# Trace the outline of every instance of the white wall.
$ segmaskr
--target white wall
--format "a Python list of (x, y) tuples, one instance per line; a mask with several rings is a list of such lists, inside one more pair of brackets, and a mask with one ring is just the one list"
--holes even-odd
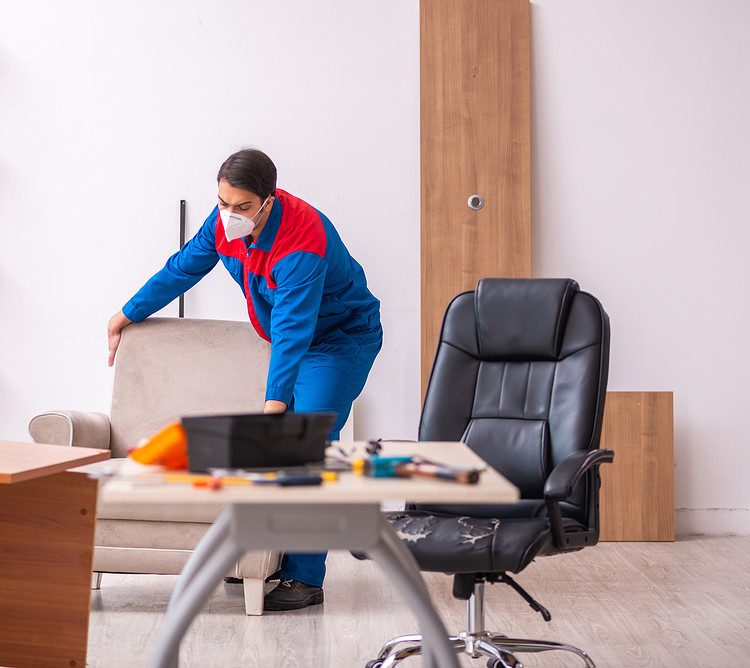
[(750, 360), (745, 351), (750, 332), (747, 250), (750, 246), (748, 184), (750, 180), (750, 40), (750, 3), (743, 0), (535, 0), (532, 6), (533, 78), (532, 96), (534, 265), (537, 276), (571, 275), (600, 298), (611, 316), (612, 338), (610, 386), (612, 390), (673, 390), (674, 396), (677, 532), (750, 531), (750, 451), (744, 419), (747, 409)]
[[(193, 235), (216, 202), (216, 172), (224, 157), (251, 144), (268, 152), (279, 169), (279, 186), (310, 201), (333, 220), (349, 249), (365, 268), (373, 294), (381, 299), (386, 343), (356, 408), (357, 437), (415, 437), (419, 407), (418, 352), (419, 82), (418, 3), (389, 0), (363, 4), (344, 0), (261, 2), (190, 0), (185, 2), (123, 1), (24, 2), (0, 0), (0, 433), (4, 439), (24, 440), (28, 418), (41, 409), (68, 407), (107, 411), (111, 379), (106, 363), (106, 322), (178, 246), (179, 200), (186, 198), (188, 234)], [(187, 317), (247, 319), (244, 299), (235, 284), (220, 267), (185, 297)], [(177, 314), (177, 302), (162, 313)]]
[[(414, 437), (419, 409), (418, 318), (419, 142), (418, 0), (247, 3), (191, 0), (182, 3), (115, 1), (109, 3), (0, 0), (0, 433), (5, 439), (25, 440), (27, 419), (41, 408), (76, 407), (107, 411), (110, 373), (106, 366), (105, 322), (177, 245), (178, 200), (187, 199), (189, 232), (194, 233), (214, 203), (216, 170), (225, 156), (248, 143), (266, 149), (279, 165), (280, 185), (308, 199), (331, 216), (382, 301), (386, 343), (356, 412), (357, 437)], [(534, 0), (532, 7), (532, 84), (534, 268), (537, 276), (572, 276), (602, 300), (613, 321), (610, 390), (674, 390), (678, 532), (750, 531), (750, 461), (742, 421), (749, 362), (743, 351), (749, 328), (745, 249), (749, 246), (747, 187), (750, 173), (750, 94), (748, 90), (750, 4), (741, 0)], [(245, 319), (243, 299), (227, 276), (216, 270), (185, 298), (187, 316)]]

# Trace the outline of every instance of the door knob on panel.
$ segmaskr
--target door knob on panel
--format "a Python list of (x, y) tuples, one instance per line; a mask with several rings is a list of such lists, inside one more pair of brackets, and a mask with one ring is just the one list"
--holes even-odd
[(468, 205), (472, 210), (477, 211), (484, 207), (484, 200), (479, 194), (474, 194), (469, 197), (468, 201)]

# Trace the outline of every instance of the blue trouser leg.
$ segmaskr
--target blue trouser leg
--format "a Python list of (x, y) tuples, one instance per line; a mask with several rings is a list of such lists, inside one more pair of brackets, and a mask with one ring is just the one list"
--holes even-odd
[(282, 559), (280, 571), (280, 579), (288, 578), (294, 580), (313, 586), (322, 586), (326, 571), (325, 560), (328, 553), (285, 553)]
[[(291, 408), (297, 412), (334, 411), (338, 416), (329, 435), (330, 440), (336, 440), (349, 415), (353, 401), (361, 393), (370, 370), (382, 344), (382, 329), (350, 335), (343, 332), (333, 332), (325, 342), (311, 347), (301, 364)], [(312, 586), (321, 586), (324, 578), (326, 553), (295, 553), (283, 555), (280, 577), (299, 581)]]

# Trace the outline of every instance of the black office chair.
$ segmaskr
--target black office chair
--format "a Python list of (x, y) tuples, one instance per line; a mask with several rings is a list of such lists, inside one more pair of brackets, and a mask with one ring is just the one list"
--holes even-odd
[[(613, 451), (599, 449), (608, 372), (609, 320), (599, 302), (570, 279), (481, 279), (475, 291), (459, 294), (448, 306), (422, 412), (419, 441), (463, 441), (520, 489), (521, 501), (515, 504), (451, 506), (412, 505), (387, 517), (414, 555), (421, 570), (454, 574), (453, 596), (467, 601), (468, 629), (450, 640), (458, 653), (489, 657), (487, 667), (508, 668), (522, 666), (513, 653), (565, 650), (579, 655), (589, 668), (596, 666), (584, 651), (564, 643), (512, 638), (484, 630), (484, 584), (500, 582), (508, 584), (548, 621), (551, 615), (507, 574), (521, 572), (535, 557), (566, 553), (597, 544), (599, 532), (599, 464), (613, 461)], [(409, 635), (390, 640), (367, 668), (387, 668), (420, 651), (421, 636)]]

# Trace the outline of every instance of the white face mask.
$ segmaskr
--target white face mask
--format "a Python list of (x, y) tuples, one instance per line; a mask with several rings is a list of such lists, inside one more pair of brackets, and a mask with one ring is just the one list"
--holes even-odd
[(268, 196), (259, 209), (253, 216), (249, 218), (238, 213), (233, 213), (226, 209), (221, 209), (220, 214), (221, 220), (224, 227), (226, 239), (230, 241), (250, 235), (254, 230), (257, 224), (254, 219), (262, 210), (268, 200)]

